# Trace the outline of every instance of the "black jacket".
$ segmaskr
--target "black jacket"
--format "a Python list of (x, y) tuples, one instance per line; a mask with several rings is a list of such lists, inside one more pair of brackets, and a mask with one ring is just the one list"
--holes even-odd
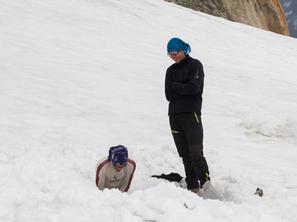
[(201, 115), (202, 97), (204, 82), (204, 76), (203, 67), (200, 61), (196, 59), (194, 59), (187, 55), (180, 63), (176, 63), (172, 65), (168, 68), (166, 72), (165, 85), (165, 93), (166, 97), (169, 102), (169, 108), (168, 115), (172, 114), (190, 112), (195, 112)]

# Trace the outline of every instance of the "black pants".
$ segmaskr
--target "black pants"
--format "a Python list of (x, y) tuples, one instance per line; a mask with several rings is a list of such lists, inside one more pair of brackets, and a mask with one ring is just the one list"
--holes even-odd
[(209, 172), (207, 162), (204, 156), (203, 151), (203, 128), (200, 115), (193, 113), (182, 113), (178, 114), (173, 114), (169, 116), (170, 125), (175, 144), (180, 157), (182, 158), (186, 176), (186, 180), (188, 189), (191, 189), (199, 187), (198, 179), (200, 181), (200, 185), (204, 184), (206, 180), (209, 180)]

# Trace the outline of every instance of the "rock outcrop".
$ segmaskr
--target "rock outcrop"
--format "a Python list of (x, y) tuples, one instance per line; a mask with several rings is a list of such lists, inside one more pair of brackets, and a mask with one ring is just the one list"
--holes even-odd
[(281, 34), (285, 35), (289, 35), (288, 26), (284, 11), (281, 4), (280, 4), (279, 0), (165, 0), (169, 2), (173, 2), (182, 6), (186, 7), (209, 14), (225, 18), (229, 20), (242, 23)]
[(291, 36), (297, 38), (297, 1), (295, 0), (280, 0), (281, 4), (282, 3), (286, 16), (288, 24), (289, 30)]

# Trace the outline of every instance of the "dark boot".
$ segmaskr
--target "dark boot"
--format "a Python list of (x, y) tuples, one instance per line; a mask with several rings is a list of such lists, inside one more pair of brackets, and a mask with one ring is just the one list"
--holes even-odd
[(210, 181), (209, 171), (208, 170), (208, 166), (205, 157), (203, 157), (198, 160), (193, 160), (192, 163), (194, 167), (196, 174), (197, 176), (198, 174), (198, 179), (200, 183), (200, 185), (201, 189), (206, 181)]
[(208, 171), (207, 172), (203, 172), (199, 178), (200, 184), (201, 189), (205, 183), (205, 182), (210, 181), (210, 177)]
[(199, 186), (198, 177), (195, 170), (192, 165), (191, 162), (190, 158), (186, 157), (184, 157), (182, 158), (185, 171), (186, 175), (186, 179), (185, 180), (187, 184), (187, 188), (190, 190), (201, 187)]

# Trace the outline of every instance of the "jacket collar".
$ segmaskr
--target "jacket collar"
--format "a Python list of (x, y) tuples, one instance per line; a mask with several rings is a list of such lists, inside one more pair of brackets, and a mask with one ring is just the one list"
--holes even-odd
[(175, 65), (179, 66), (187, 63), (191, 58), (189, 55), (186, 55), (184, 59), (178, 63), (175, 63)]

